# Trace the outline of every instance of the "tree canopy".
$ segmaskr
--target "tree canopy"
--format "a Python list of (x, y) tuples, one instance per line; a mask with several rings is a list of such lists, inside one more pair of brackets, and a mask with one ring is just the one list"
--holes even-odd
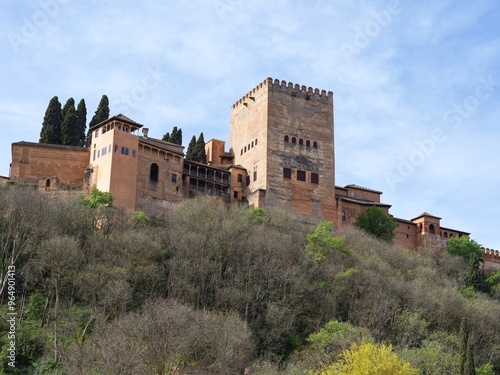
[(61, 104), (57, 96), (54, 96), (50, 101), (45, 113), (39, 140), (40, 143), (55, 144), (62, 144), (61, 126), (63, 119), (62, 115)]
[(395, 230), (397, 225), (394, 219), (393, 219), (386, 214), (383, 209), (375, 206), (370, 207), (364, 212), (359, 215), (355, 223), (355, 226), (380, 239), (391, 244), (395, 235)]
[(94, 115), (91, 120), (89, 124), (89, 128), (91, 128), (95, 125), (104, 121), (108, 119), (109, 117), (110, 112), (109, 107), (109, 101), (107, 96), (103, 95), (96, 110)]
[(162, 140), (168, 142), (180, 145), (182, 145), (182, 129), (176, 127), (178, 126), (174, 126), (171, 134), (168, 132), (163, 135)]

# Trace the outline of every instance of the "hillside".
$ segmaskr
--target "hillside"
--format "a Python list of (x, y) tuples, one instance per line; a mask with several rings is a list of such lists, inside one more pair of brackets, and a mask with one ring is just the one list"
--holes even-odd
[[(130, 214), (111, 207), (95, 207), (73, 198), (47, 200), (46, 196), (30, 188), (0, 188), (0, 247), (2, 254), (2, 292), (1, 373), (48, 374), (164, 374), (176, 367), (177, 373), (238, 374), (248, 367), (255, 374), (301, 374), (320, 370), (338, 359), (341, 351), (353, 343), (369, 342), (391, 344), (398, 356), (425, 374), (455, 373), (460, 365), (460, 324), (467, 317), (476, 368), (490, 363), (500, 372), (500, 304), (497, 296), (488, 296), (465, 289), (464, 281), (467, 265), (461, 258), (443, 253), (418, 254), (381, 242), (350, 226), (331, 238), (328, 223), (306, 223), (284, 211), (251, 209), (243, 205), (228, 206), (214, 199), (189, 200), (160, 217), (150, 218), (141, 213)], [(15, 329), (15, 368), (9, 365), (9, 334), (13, 331), (7, 320), (10, 306), (15, 306), (17, 322)], [(13, 304), (9, 305), (8, 269), (13, 259), (15, 267)]]

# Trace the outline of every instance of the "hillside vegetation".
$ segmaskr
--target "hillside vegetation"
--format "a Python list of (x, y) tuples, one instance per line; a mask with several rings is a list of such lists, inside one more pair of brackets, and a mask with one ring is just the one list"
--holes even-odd
[[(279, 210), (262, 210), (236, 205), (228, 206), (214, 199), (189, 200), (160, 217), (150, 218), (140, 212), (129, 214), (108, 205), (96, 205), (77, 199), (51, 199), (33, 189), (12, 186), (0, 190), (0, 241), (2, 280), (0, 339), (0, 373), (45, 374), (162, 374), (175, 373), (242, 374), (246, 367), (254, 374), (347, 374), (352, 361), (359, 364), (372, 358), (392, 364), (395, 374), (459, 374), (461, 366), (461, 323), (465, 317), (468, 324), (468, 340), (478, 374), (500, 372), (500, 304), (498, 299), (465, 288), (464, 281), (468, 263), (463, 258), (443, 253), (416, 254), (380, 241), (355, 228), (348, 228), (337, 234), (331, 223), (306, 223), (300, 218)], [(9, 366), (9, 342), (7, 270), (12, 261), (15, 265), (16, 367)]]

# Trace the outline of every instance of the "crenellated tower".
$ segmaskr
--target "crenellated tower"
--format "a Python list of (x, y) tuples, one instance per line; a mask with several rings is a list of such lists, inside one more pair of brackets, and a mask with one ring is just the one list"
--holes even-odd
[(333, 93), (283, 81), (267, 78), (232, 106), (230, 128), (230, 145), (234, 158), (234, 164), (243, 166), (247, 171), (247, 199), (251, 205), (260, 207), (267, 206), (277, 206), (311, 217), (336, 221), (335, 194)]

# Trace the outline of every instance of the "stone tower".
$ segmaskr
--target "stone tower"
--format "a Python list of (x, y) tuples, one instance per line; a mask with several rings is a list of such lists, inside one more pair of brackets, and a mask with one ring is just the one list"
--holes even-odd
[(232, 106), (230, 126), (230, 137), (231, 151), (234, 156), (234, 164), (243, 166), (247, 171), (247, 199), (252, 207), (276, 206), (314, 218), (336, 221), (335, 195), (333, 93), (268, 78)]

